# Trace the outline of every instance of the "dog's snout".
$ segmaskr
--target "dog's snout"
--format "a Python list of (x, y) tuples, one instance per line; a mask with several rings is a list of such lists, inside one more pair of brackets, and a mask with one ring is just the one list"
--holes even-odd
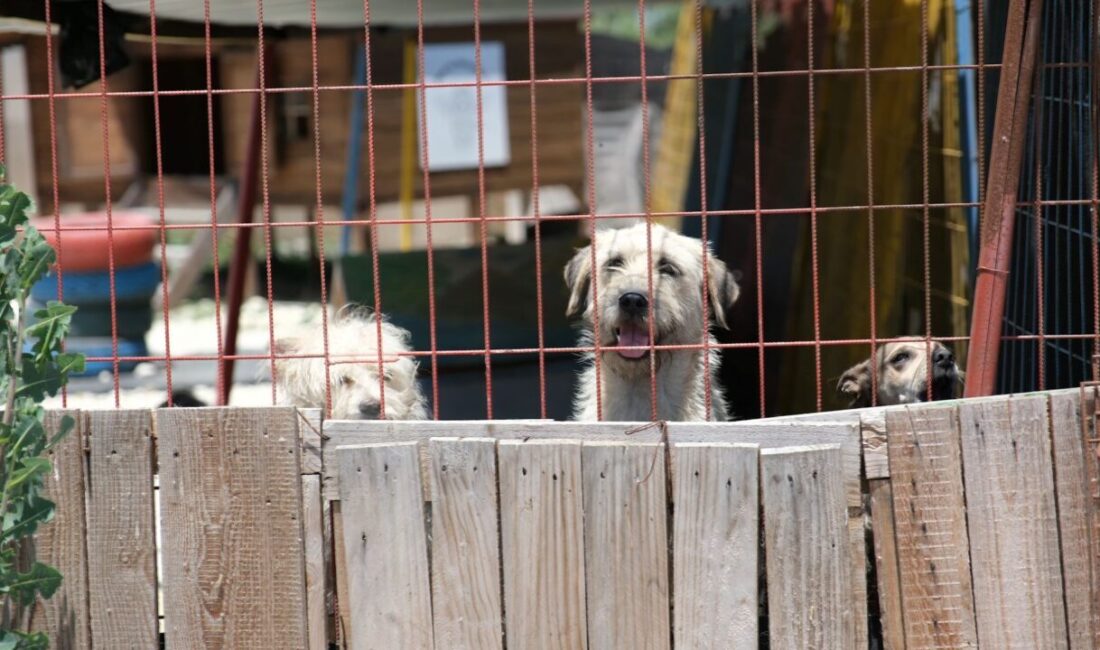
[(377, 419), (380, 414), (380, 406), (379, 402), (371, 401), (361, 401), (358, 407), (361, 417), (369, 419)]
[(949, 350), (942, 348), (935, 351), (933, 355), (933, 360), (936, 365), (941, 366), (951, 366), (954, 362), (954, 354)]
[(643, 294), (636, 292), (628, 292), (620, 295), (618, 302), (620, 308), (629, 315), (634, 316), (640, 316), (644, 314), (648, 307), (648, 299)]

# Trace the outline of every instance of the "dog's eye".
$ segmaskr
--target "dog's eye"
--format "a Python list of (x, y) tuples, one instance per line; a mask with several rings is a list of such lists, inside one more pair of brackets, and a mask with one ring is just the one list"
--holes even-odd
[(679, 268), (666, 260), (661, 260), (658, 264), (658, 271), (662, 274), (671, 277), (677, 277), (681, 274)]
[(383, 373), (383, 380), (388, 383), (389, 382), (393, 379), (393, 373), (388, 370)]
[(903, 364), (909, 360), (911, 356), (909, 352), (900, 352), (894, 356), (891, 361), (892, 364), (897, 365)]
[(606, 269), (618, 269), (622, 268), (624, 264), (624, 260), (621, 256), (617, 256), (608, 260), (606, 264)]
[(344, 376), (339, 379), (339, 382), (341, 385), (346, 387), (354, 385), (355, 382), (353, 378), (349, 376)]

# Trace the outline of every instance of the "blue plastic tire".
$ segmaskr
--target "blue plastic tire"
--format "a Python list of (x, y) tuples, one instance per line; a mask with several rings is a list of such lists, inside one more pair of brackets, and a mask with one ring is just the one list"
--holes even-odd
[[(79, 305), (83, 304), (106, 303), (110, 301), (110, 275), (107, 271), (80, 272), (63, 272), (63, 299), (66, 304)], [(155, 262), (136, 266), (116, 268), (114, 273), (115, 291), (115, 298), (117, 302), (147, 299), (151, 298), (161, 279), (159, 267)], [(52, 272), (33, 286), (31, 290), (31, 297), (41, 303), (57, 299), (57, 282), (56, 270)]]

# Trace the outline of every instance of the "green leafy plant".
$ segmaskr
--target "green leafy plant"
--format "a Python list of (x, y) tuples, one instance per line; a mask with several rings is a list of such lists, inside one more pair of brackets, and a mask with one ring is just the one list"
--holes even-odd
[(61, 584), (62, 576), (57, 569), (32, 559), (31, 542), (38, 527), (53, 518), (54, 504), (43, 495), (43, 483), (52, 466), (45, 455), (73, 428), (74, 420), (66, 415), (57, 432), (47, 432), (41, 402), (48, 396), (56, 395), (71, 374), (84, 371), (84, 356), (61, 351), (75, 308), (51, 301), (30, 320), (27, 313), (31, 287), (47, 273), (57, 255), (40, 233), (28, 224), (29, 197), (3, 180), (0, 184), (0, 398), (3, 408), (0, 424), (0, 595), (4, 600), (0, 628), (0, 650), (48, 648), (48, 639), (44, 633), (28, 631), (31, 610), (38, 597), (49, 598)]

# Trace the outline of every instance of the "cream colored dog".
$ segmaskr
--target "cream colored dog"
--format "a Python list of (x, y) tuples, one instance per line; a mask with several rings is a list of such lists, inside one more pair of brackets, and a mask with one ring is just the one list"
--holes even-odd
[[(924, 339), (912, 338), (887, 343), (879, 346), (874, 357), (876, 379), (878, 384), (875, 404), (883, 406), (927, 401), (928, 395), (928, 367), (929, 355), (932, 360), (932, 401), (954, 398), (965, 374), (958, 368), (953, 352), (939, 341), (932, 341), (930, 347)], [(850, 399), (850, 409), (872, 406), (872, 359), (868, 359), (847, 370), (838, 383), (837, 390)]]
[[(276, 341), (276, 353), (282, 355), (318, 355), (310, 358), (283, 358), (276, 361), (277, 392), (281, 403), (308, 408), (326, 408), (326, 380), (331, 382), (332, 419), (422, 420), (428, 418), (424, 397), (416, 380), (417, 364), (415, 360), (401, 354), (409, 351), (409, 332), (383, 319), (381, 325), (382, 335), (383, 377), (379, 379), (377, 320), (366, 310), (345, 310), (331, 320), (328, 327), (329, 369), (327, 376), (322, 335), (316, 328)], [(383, 393), (385, 413), (381, 413)]]
[[(593, 274), (591, 247), (580, 249), (565, 268), (565, 281), (571, 292), (566, 314), (583, 316), (582, 346), (594, 344), (594, 326), (598, 319), (600, 345), (620, 350), (600, 350), (600, 387), (597, 383), (594, 355), (588, 353), (574, 402), (574, 418), (590, 422), (597, 419), (597, 390), (601, 396), (603, 421), (651, 421), (650, 345), (699, 345), (705, 340), (715, 342), (704, 319), (703, 242), (652, 224), (652, 253), (647, 252), (647, 228), (645, 223), (621, 229), (609, 229), (598, 232), (594, 241), (596, 270)], [(726, 400), (717, 378), (721, 358), (715, 348), (709, 352), (710, 410), (706, 408), (704, 355), (701, 349), (656, 350), (654, 360), (657, 391), (657, 419), (675, 421), (728, 420)], [(733, 274), (708, 250), (707, 260), (710, 310), (716, 324), (726, 328), (725, 310), (735, 302), (740, 292)], [(652, 272), (652, 296), (649, 290), (649, 273)], [(652, 340), (649, 320), (652, 311)]]

